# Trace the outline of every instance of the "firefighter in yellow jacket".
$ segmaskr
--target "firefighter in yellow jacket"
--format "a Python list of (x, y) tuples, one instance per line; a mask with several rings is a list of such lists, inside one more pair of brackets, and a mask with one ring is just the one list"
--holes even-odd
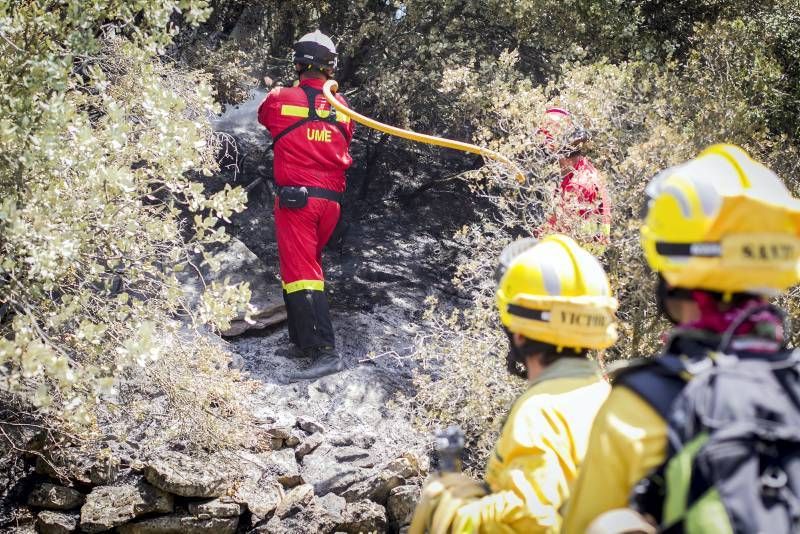
[(587, 350), (608, 348), (616, 341), (616, 300), (612, 297), (607, 277), (598, 261), (566, 235), (550, 235), (539, 241), (528, 239), (515, 242), (503, 252), (500, 261), (497, 303), (502, 323), (509, 337), (508, 370), (529, 380), (528, 389), (514, 404), (487, 466), (484, 485), (463, 475), (454, 473), (436, 476), (427, 482), (409, 533), (519, 533), (558, 532), (561, 524), (560, 509), (568, 497), (584, 456), (593, 418), (610, 391), (595, 362), (587, 357)]
[[(646, 359), (620, 373), (607, 400), (597, 415), (584, 465), (565, 514), (564, 533), (656, 532), (654, 527), (626, 508), (635, 485), (665, 461), (668, 450), (668, 428), (664, 414), (670, 414), (672, 402), (684, 387), (686, 378), (665, 373), (647, 364), (675, 354), (688, 363), (719, 349), (721, 337), (730, 335), (730, 350), (771, 354), (782, 349), (780, 319), (764, 313), (739, 321), (745, 311), (764, 304), (771, 297), (800, 282), (800, 205), (777, 176), (736, 146), (719, 144), (710, 147), (693, 160), (658, 174), (645, 190), (648, 196), (647, 216), (641, 229), (641, 241), (648, 264), (659, 276), (657, 300), (662, 313), (677, 326), (670, 332), (663, 357)], [(712, 532), (728, 532), (715, 527)]]

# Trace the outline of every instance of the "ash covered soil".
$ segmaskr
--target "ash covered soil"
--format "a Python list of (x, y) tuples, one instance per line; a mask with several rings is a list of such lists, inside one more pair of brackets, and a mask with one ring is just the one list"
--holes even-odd
[[(343, 232), (333, 238), (324, 254), (323, 263), (337, 344), (347, 366), (343, 372), (314, 381), (287, 382), (287, 374), (310, 365), (310, 360), (286, 358), (279, 350), (289, 345), (285, 324), (228, 338), (232, 350), (241, 357), (242, 369), (263, 385), (249, 400), (255, 415), (268, 421), (307, 416), (323, 424), (332, 434), (366, 437), (370, 451), (356, 461), (325, 466), (320, 473), (305, 475), (322, 494), (347, 477), (358, 477), (359, 466), (369, 466), (411, 450), (423, 451), (429, 439), (415, 430), (401, 399), (413, 396), (411, 351), (418, 336), (424, 333), (421, 326), (426, 297), (433, 295), (454, 306), (463, 301), (450, 282), (459, 252), (452, 240), (454, 232), (475, 215), (467, 189), (459, 180), (436, 180), (457, 173), (451, 160), (422, 172), (419, 161), (398, 161), (389, 144), (378, 156), (370, 146), (371, 136), (365, 128), (359, 128), (351, 150), (355, 163), (348, 173), (348, 188), (343, 205)], [(276, 296), (281, 293), (272, 211), (274, 190), (269, 136), (256, 119), (256, 109), (266, 93), (257, 89), (250, 100), (230, 109), (213, 123), (216, 131), (233, 136), (238, 152), (223, 162), (224, 172), (208, 185), (214, 189), (224, 182), (245, 186), (262, 179), (250, 192), (247, 211), (233, 217), (229, 230), (264, 262)], [(422, 152), (420, 158), (435, 161), (440, 152)]]

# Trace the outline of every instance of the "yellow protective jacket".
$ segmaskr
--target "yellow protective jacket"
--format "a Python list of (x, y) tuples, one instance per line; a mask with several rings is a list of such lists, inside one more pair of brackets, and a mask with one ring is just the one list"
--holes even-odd
[(561, 525), (560, 509), (567, 499), (585, 455), (591, 426), (596, 413), (608, 395), (610, 387), (600, 375), (595, 363), (587, 359), (566, 357), (553, 362), (514, 404), (487, 466), (485, 480), (492, 493), (459, 509), (452, 524), (451, 533), (525, 533), (558, 532)]
[(627, 507), (632, 488), (665, 460), (667, 448), (667, 423), (646, 401), (625, 386), (615, 386), (598, 413), (589, 440), (588, 450), (564, 517), (563, 532), (567, 534), (583, 534), (591, 522), (604, 512), (614, 509)]

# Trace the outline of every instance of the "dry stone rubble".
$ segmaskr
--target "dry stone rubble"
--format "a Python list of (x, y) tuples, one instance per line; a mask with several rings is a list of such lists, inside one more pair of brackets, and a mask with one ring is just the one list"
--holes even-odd
[[(415, 453), (406, 453), (386, 461), (374, 447), (374, 438), (363, 439), (332, 433), (328, 440), (327, 425), (306, 418), (281, 416), (273, 421), (280, 424), (293, 423), (285, 434), (298, 437), (296, 446), (270, 451), (241, 451), (210, 454), (190, 454), (184, 451), (165, 450), (123, 466), (114, 479), (92, 486), (83, 468), (92, 465), (97, 459), (86, 456), (77, 463), (84, 467), (74, 472), (75, 478), (60, 484), (53, 480), (36, 484), (29, 495), (28, 504), (36, 515), (35, 527), (39, 532), (58, 533), (83, 532), (87, 533), (118, 532), (124, 534), (232, 534), (236, 532), (265, 532), (270, 533), (309, 532), (398, 532), (408, 519), (408, 502), (426, 470), (426, 463)], [(79, 451), (64, 451), (60, 458), (75, 458)], [(357, 447), (355, 442), (370, 448)]]

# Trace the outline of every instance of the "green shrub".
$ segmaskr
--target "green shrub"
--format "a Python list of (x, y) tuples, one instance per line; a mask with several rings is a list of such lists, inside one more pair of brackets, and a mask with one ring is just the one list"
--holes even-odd
[[(216, 169), (215, 155), (218, 145), (206, 118), (217, 109), (205, 74), (183, 70), (159, 56), (175, 31), (171, 21), (178, 11), (188, 25), (207, 15), (206, 3), (198, 0), (97, 2), (28, 0), (0, 5), (0, 389), (30, 404), (63, 430), (92, 431), (114, 406), (121, 389), (167, 395), (173, 413), (185, 416), (189, 406), (223, 418), (237, 411), (232, 386), (239, 378), (227, 371), (223, 350), (197, 336), (204, 322), (225, 328), (228, 319), (250, 300), (248, 287), (212, 287), (213, 298), (206, 298), (199, 314), (187, 308), (175, 272), (190, 266), (208, 244), (228, 239), (216, 223), (243, 209), (247, 195), (238, 187), (207, 196), (201, 183), (190, 178), (193, 171), (208, 175)], [(234, 418), (221, 430), (198, 432), (210, 426), (181, 416), (173, 426), (191, 439), (215, 443), (236, 439)], [(136, 419), (136, 410), (116, 408), (120, 414)], [(186, 224), (184, 213), (192, 214), (194, 224)]]

